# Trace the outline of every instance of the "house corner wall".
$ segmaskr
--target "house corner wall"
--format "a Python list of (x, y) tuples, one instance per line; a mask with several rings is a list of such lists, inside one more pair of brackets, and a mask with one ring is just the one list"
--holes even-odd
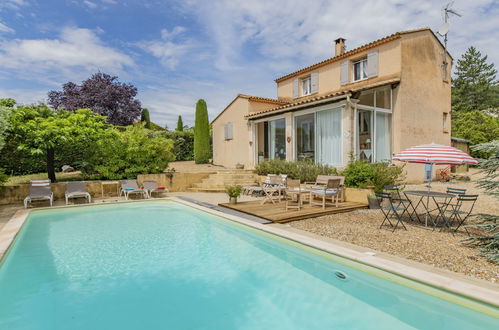
[[(450, 80), (443, 76), (441, 65), (443, 61), (443, 49), (430, 31), (424, 31), (404, 35), (401, 40), (401, 83), (394, 91), (394, 111), (395, 117), (393, 123), (393, 152), (398, 153), (409, 147), (433, 142), (444, 145), (451, 145), (451, 139), (450, 129), (451, 91)], [(423, 177), (423, 166), (419, 164), (406, 164), (407, 182), (420, 182)], [(444, 113), (447, 113), (447, 130), (444, 126)], [(446, 166), (441, 166), (434, 169), (442, 168)], [(452, 60), (448, 58), (449, 64)]]

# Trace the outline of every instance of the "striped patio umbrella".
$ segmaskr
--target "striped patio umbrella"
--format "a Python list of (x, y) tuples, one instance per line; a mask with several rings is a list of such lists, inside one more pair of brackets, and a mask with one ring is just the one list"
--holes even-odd
[(411, 163), (433, 164), (440, 165), (458, 165), (467, 164), (474, 165), (478, 164), (478, 161), (462, 151), (453, 147), (432, 143), (431, 144), (427, 144), (411, 147), (394, 156), (393, 160)]

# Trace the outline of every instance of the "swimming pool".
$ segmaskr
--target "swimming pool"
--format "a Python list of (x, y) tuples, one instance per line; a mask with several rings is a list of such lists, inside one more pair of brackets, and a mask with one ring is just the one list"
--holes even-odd
[(153, 201), (144, 202), (33, 211), (0, 266), (0, 329), (285, 329), (410, 329), (490, 329), (499, 327), (497, 318), (407, 287), (363, 271), (335, 256), (326, 257), (301, 248), (295, 243), (288, 242), (176, 202)]

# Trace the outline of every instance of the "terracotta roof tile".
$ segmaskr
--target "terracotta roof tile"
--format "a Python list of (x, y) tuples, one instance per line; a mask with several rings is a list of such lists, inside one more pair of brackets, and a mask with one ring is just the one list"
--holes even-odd
[(400, 78), (397, 74), (392, 76), (384, 79), (379, 79), (375, 78), (372, 80), (364, 81), (349, 85), (348, 87), (340, 89), (336, 91), (324, 94), (301, 99), (294, 102), (285, 104), (277, 107), (256, 112), (246, 115), (245, 118), (250, 119), (288, 111), (289, 109), (297, 107), (306, 106), (307, 104), (347, 94), (364, 90), (369, 89), (400, 82)]

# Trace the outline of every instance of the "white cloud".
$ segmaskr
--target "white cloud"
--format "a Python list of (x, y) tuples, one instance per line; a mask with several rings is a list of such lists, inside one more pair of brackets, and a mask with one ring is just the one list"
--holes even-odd
[(19, 10), (21, 7), (29, 5), (28, 4), (28, 2), (24, 0), (4, 0), (0, 1), (0, 12), (2, 9), (6, 9)]
[(10, 33), (14, 33), (15, 31), (11, 28), (4, 24), (0, 22), (0, 32)]
[(173, 40), (185, 31), (185, 27), (177, 26), (170, 31), (166, 29), (161, 30), (161, 40), (145, 41), (137, 43), (137, 46), (148, 52), (159, 59), (162, 65), (171, 70), (176, 68), (181, 58), (187, 51), (193, 47), (191, 41), (187, 40), (183, 42), (176, 42)]
[(101, 70), (112, 73), (119, 73), (126, 67), (133, 66), (134, 62), (131, 57), (105, 45), (92, 30), (75, 28), (64, 28), (59, 39), (15, 39), (8, 41), (0, 41), (0, 59), (3, 69), (12, 69), (29, 71), (30, 74), (41, 73), (56, 73), (63, 77), (74, 78), (75, 73), (79, 76)]
[(97, 4), (93, 2), (86, 0), (83, 1), (83, 2), (88, 8), (93, 9), (97, 7)]
[(20, 104), (29, 104), (36, 103), (40, 102), (45, 103), (47, 99), (47, 90), (43, 89), (4, 89), (0, 88), (0, 98), (12, 98), (16, 100)]
[(110, 4), (112, 5), (117, 4), (117, 1), (115, 0), (101, 0), (102, 2), (106, 4)]
[[(347, 38), (347, 45), (350, 49), (397, 31), (428, 26), (436, 30), (441, 24), (441, 8), (446, 1), (423, 0), (417, 1), (391, 1), (377, 0), (327, 1), (277, 0), (273, 1), (263, 0), (215, 0), (208, 2), (200, 0), (181, 1), (185, 10), (196, 15), (203, 24), (216, 45), (216, 66), (223, 70), (244, 65), (245, 46), (251, 45), (258, 55), (264, 56), (269, 61), (283, 62), (290, 61), (286, 71), (293, 70), (305, 64), (332, 56), (332, 41), (339, 36)], [(499, 62), (499, 49), (495, 46), (499, 33), (499, 6), (495, 0), (481, 0), (473, 1), (457, 0), (453, 7), (462, 14), (463, 18), (453, 18), (449, 38), (449, 50), (457, 57), (471, 44), (479, 45), (495, 62)]]

